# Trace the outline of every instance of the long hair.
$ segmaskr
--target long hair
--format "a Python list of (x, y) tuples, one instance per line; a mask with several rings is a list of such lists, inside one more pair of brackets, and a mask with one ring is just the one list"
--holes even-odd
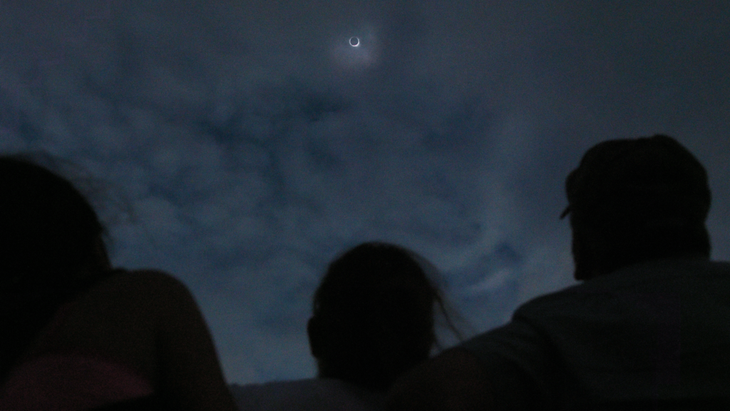
[(5, 156), (0, 156), (0, 382), (4, 381), (10, 370), (39, 332), (48, 322), (60, 305), (74, 297), (104, 276), (103, 270), (95, 270), (91, 276), (81, 276), (79, 268), (85, 265), (94, 264), (103, 245), (100, 240), (105, 230), (91, 205), (69, 181), (36, 164), (26, 156)]
[(340, 379), (375, 390), (387, 390), (394, 380), (403, 373), (428, 357), (436, 341), (434, 326), (434, 307), (438, 305), (444, 311), (443, 299), (440, 291), (427, 276), (424, 267), (426, 260), (409, 250), (395, 245), (371, 241), (352, 248), (332, 262), (314, 295), (312, 320), (321, 338), (318, 349), (317, 357), (320, 376)]

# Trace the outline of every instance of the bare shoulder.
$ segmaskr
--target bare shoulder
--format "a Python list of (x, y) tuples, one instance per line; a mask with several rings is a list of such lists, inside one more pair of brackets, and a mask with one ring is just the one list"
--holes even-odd
[(94, 353), (110, 360), (129, 366), (153, 382), (158, 381), (158, 364), (156, 345), (160, 327), (171, 318), (196, 310), (195, 303), (186, 286), (171, 275), (157, 270), (139, 270), (131, 271), (117, 270), (115, 274), (102, 281), (74, 300), (48, 336), (40, 339), (30, 352), (37, 355), (45, 353)]
[(119, 274), (113, 276), (102, 284), (100, 284), (100, 288), (106, 288), (134, 292), (146, 291), (151, 292), (168, 292), (189, 293), (188, 289), (181, 281), (172, 275), (161, 270), (149, 269), (141, 269), (137, 270), (117, 270)]
[(95, 301), (107, 305), (119, 307), (126, 307), (131, 310), (136, 311), (143, 310), (148, 315), (158, 312), (163, 313), (171, 309), (175, 309), (182, 305), (194, 304), (192, 295), (186, 285), (170, 274), (159, 270), (145, 269), (143, 270), (118, 270), (119, 273), (106, 280), (89, 291), (83, 299), (89, 302)]

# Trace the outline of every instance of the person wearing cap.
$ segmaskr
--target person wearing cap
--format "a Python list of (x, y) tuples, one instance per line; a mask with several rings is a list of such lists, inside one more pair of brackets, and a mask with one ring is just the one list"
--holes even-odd
[(650, 137), (604, 141), (591, 148), (565, 182), (569, 205), (561, 217), (570, 216), (575, 277), (581, 284), (534, 299), (519, 307), (508, 324), (479, 335), (429, 360), (398, 380), (390, 391), (387, 408), (392, 411), (417, 410), (523, 410), (730, 409), (730, 263), (710, 261), (710, 242), (705, 222), (712, 201), (705, 169), (688, 150), (669, 136), (657, 135)]

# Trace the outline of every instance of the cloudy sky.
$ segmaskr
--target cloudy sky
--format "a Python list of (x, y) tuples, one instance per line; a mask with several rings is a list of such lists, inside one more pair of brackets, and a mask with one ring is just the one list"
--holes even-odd
[[(665, 1), (399, 0), (395, 1), (149, 0), (0, 0), (0, 152), (43, 151), (69, 161), (67, 168), (95, 203), (109, 226), (114, 264), (131, 268), (156, 267), (171, 272), (191, 287), (209, 323), (229, 382), (243, 383), (311, 377), (315, 373), (305, 334), (312, 294), (328, 261), (349, 246), (376, 239), (400, 243), (422, 254), (441, 270), (442, 284), (468, 335), (503, 323), (517, 305), (535, 296), (572, 284), (568, 224), (557, 219), (565, 204), (563, 180), (589, 146), (606, 139), (665, 133), (677, 137), (707, 166), (714, 198), (709, 223), (716, 259), (730, 259), (730, 1)], [(352, 36), (359, 37), (359, 48), (349, 45)]]

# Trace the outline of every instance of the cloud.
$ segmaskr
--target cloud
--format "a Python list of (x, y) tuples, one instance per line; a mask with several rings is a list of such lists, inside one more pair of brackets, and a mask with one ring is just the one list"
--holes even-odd
[[(600, 140), (662, 131), (678, 135), (707, 164), (715, 193), (711, 223), (717, 256), (729, 256), (725, 214), (728, 207), (726, 162), (728, 58), (727, 13), (708, 4), (695, 7), (691, 19), (679, 3), (658, 10), (643, 2), (608, 10), (594, 2), (556, 9), (526, 1), (492, 4), (468, 0), (444, 7), (440, 2), (342, 2), (324, 9), (319, 3), (225, 2), (153, 2), (124, 4), (104, 0), (87, 4), (72, 2), (34, 6), (22, 2), (0, 3), (0, 35), (4, 46), (0, 64), (0, 149), (9, 151), (42, 149), (77, 162), (108, 183), (130, 207), (130, 217), (112, 225), (115, 263), (131, 267), (154, 266), (173, 272), (190, 286), (210, 322), (228, 378), (239, 383), (313, 375), (304, 329), (311, 296), (328, 261), (347, 247), (373, 238), (397, 242), (419, 251), (442, 271), (449, 299), (477, 331), (503, 323), (518, 303), (572, 283), (568, 224), (556, 218), (565, 204), (562, 182), (586, 149)], [(363, 49), (338, 48), (355, 32), (363, 35)]]

